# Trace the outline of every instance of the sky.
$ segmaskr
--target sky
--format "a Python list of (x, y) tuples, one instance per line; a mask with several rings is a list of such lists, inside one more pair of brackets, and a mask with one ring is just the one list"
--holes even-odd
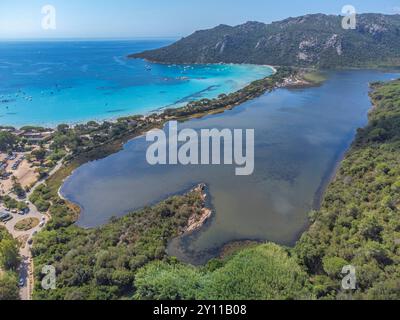
[[(0, 0), (0, 39), (66, 38), (116, 38), (120, 39), (129, 38), (175, 38), (188, 35), (197, 30), (210, 28), (220, 24), (236, 25), (248, 21), (270, 22), (310, 13), (341, 14), (343, 5), (353, 5), (358, 13), (373, 12), (391, 14), (400, 13), (400, 0), (394, 0), (248, 0), (45, 0)], [(45, 16), (41, 11), (44, 5), (51, 5), (55, 8), (56, 28), (43, 30), (42, 21)]]

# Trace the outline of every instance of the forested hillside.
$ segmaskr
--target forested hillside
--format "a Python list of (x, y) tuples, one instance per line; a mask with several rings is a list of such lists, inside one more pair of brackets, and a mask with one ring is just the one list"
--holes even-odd
[(132, 58), (144, 58), (152, 61), (166, 63), (240, 63), (263, 64), (286, 66), (314, 66), (324, 68), (346, 67), (395, 66), (400, 66), (400, 15), (364, 14), (357, 15), (356, 30), (346, 30), (342, 28), (342, 17), (333, 15), (313, 14), (267, 24), (256, 22), (248, 22), (242, 25), (233, 27), (226, 25), (221, 25), (209, 30), (198, 31), (167, 47), (131, 55)]
[[(108, 224), (101, 228), (85, 230), (71, 224), (65, 219), (65, 215), (72, 215), (63, 205), (63, 199), (59, 204), (52, 206), (52, 222), (45, 231), (40, 232), (35, 239), (33, 251), (36, 275), (34, 299), (101, 300), (109, 300), (133, 297), (135, 292), (134, 283), (135, 275), (138, 269), (150, 262), (166, 258), (166, 246), (169, 240), (179, 235), (187, 225), (189, 218), (200, 213), (204, 204), (198, 191), (192, 191), (185, 195), (173, 197), (157, 205), (126, 216), (120, 219), (114, 219)], [(42, 289), (40, 284), (43, 276), (40, 271), (44, 265), (51, 265), (56, 268), (57, 276), (57, 289), (47, 291)]]
[(322, 298), (333, 297), (340, 298), (347, 295), (340, 290), (340, 271), (344, 265), (353, 265), (357, 272), (357, 290), (352, 297), (362, 299), (400, 299), (400, 79), (386, 84), (374, 83), (371, 97), (376, 107), (371, 111), (368, 127), (359, 130), (356, 140), (342, 163), (335, 179), (326, 192), (321, 210), (312, 214), (313, 225), (303, 236), (294, 250), (302, 264), (311, 276), (317, 296)]

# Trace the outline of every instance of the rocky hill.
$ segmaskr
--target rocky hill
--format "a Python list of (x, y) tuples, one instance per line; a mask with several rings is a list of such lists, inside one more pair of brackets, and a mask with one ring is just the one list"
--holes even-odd
[(342, 28), (342, 17), (333, 15), (313, 14), (266, 24), (258, 22), (250, 22), (237, 26), (220, 25), (212, 29), (198, 31), (186, 37), (167, 47), (131, 55), (132, 58), (144, 58), (152, 61), (164, 63), (243, 63), (298, 66), (315, 66), (323, 68), (336, 67), (357, 67), (400, 66), (400, 15), (366, 14), (357, 15), (357, 26), (355, 30), (346, 30)]

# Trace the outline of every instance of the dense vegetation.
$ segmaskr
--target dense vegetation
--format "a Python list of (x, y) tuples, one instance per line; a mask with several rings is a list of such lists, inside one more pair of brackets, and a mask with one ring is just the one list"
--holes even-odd
[(139, 299), (174, 300), (178, 299), (191, 300), (205, 300), (209, 299), (216, 300), (279, 300), (308, 299), (312, 298), (311, 292), (306, 273), (300, 267), (294, 258), (289, 256), (287, 251), (274, 244), (266, 244), (242, 250), (223, 261), (219, 260), (211, 260), (205, 268), (197, 268), (181, 264), (177, 262), (156, 262), (148, 265), (137, 273), (135, 283), (137, 290), (135, 297)]
[[(173, 197), (151, 208), (147, 208), (119, 219), (114, 219), (104, 227), (88, 230), (81, 229), (71, 224), (72, 220), (65, 219), (65, 215), (74, 215), (64, 207), (64, 211), (60, 210), (61, 203), (54, 205), (51, 223), (35, 238), (33, 252), (36, 275), (34, 299), (111, 299), (130, 298), (135, 294), (134, 280), (137, 270), (149, 262), (166, 258), (166, 246), (169, 239), (175, 237), (183, 231), (192, 215), (200, 213), (203, 205), (200, 192), (192, 191), (185, 195)], [(53, 265), (57, 272), (57, 290), (44, 291), (40, 285), (41, 276), (40, 271), (44, 265)]]
[(4, 227), (0, 226), (0, 300), (14, 300), (19, 299), (18, 276), (16, 272), (20, 261), (19, 252), (18, 250), (19, 246), (18, 242), (12, 238), (12, 237)]
[(400, 80), (385, 84), (378, 83), (372, 84), (373, 90), (371, 96), (376, 108), (371, 112), (369, 126), (359, 130), (356, 140), (343, 162), (335, 179), (328, 189), (320, 211), (313, 213), (312, 218), (313, 223), (309, 231), (304, 234), (294, 250), (301, 263), (311, 276), (317, 296), (321, 298), (341, 298), (346, 296), (340, 289), (340, 271), (344, 265), (353, 265), (357, 272), (357, 289), (351, 296), (356, 299), (400, 299), (400, 147)]
[(15, 145), (16, 146), (18, 142), (18, 138), (13, 134), (9, 132), (5, 131), (1, 131), (0, 134), (0, 152), (8, 152), (15, 149)]
[(385, 65), (398, 66), (400, 59), (400, 15), (364, 14), (357, 14), (357, 30), (346, 30), (342, 28), (342, 17), (317, 14), (292, 18), (266, 25), (258, 22), (250, 22), (234, 27), (222, 25), (210, 30), (199, 31), (167, 47), (132, 55), (133, 58), (145, 58), (152, 61), (167, 63), (242, 63), (265, 64), (285, 66), (316, 66), (324, 68), (335, 67), (365, 67)]

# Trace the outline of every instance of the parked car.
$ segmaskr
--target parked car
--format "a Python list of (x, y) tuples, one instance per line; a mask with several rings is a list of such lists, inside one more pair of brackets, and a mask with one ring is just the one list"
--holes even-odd
[(18, 285), (20, 286), (18, 287), (24, 287), (25, 285), (25, 279), (24, 278), (20, 278), (19, 281)]
[(9, 221), (13, 219), (12, 215), (9, 213), (0, 213), (0, 220), (1, 222), (5, 222)]

